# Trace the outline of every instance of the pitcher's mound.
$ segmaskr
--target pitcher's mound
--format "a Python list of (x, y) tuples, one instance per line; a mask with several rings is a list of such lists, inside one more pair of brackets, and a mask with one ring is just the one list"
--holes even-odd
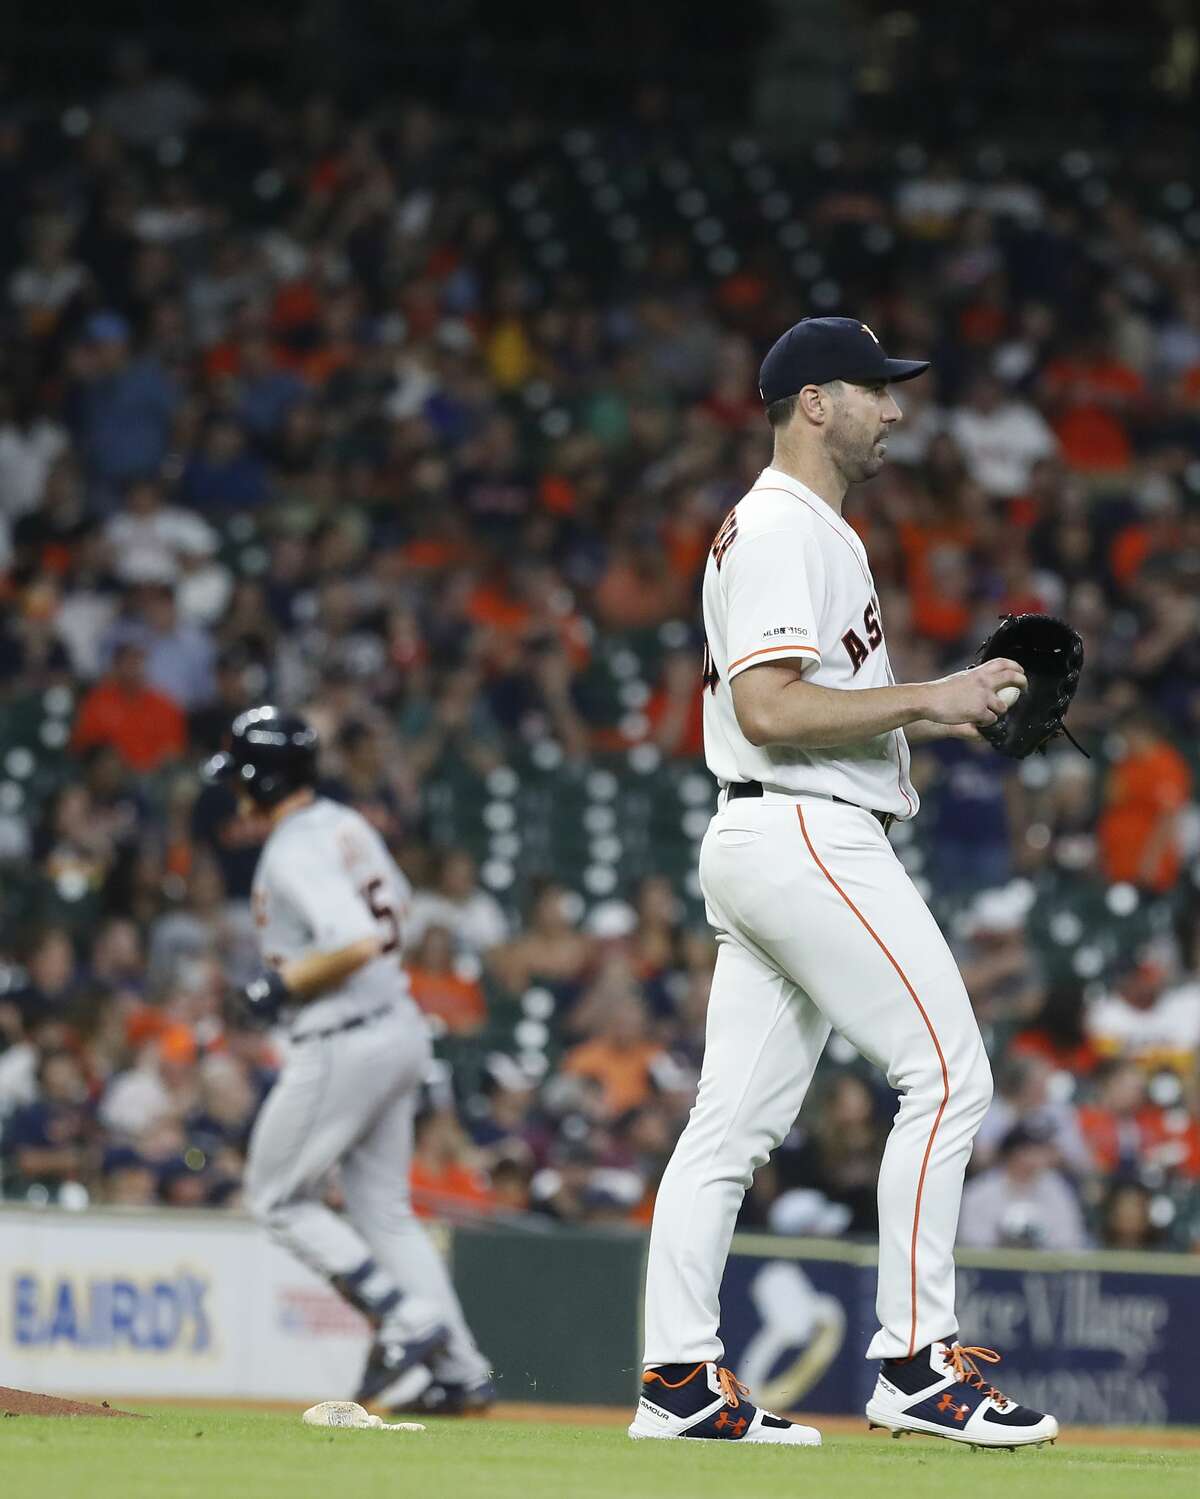
[(134, 1414), (109, 1407), (106, 1403), (100, 1405), (43, 1395), (0, 1386), (0, 1415), (8, 1417), (26, 1415), (68, 1417), (80, 1416), (93, 1417), (126, 1417), (141, 1419)]

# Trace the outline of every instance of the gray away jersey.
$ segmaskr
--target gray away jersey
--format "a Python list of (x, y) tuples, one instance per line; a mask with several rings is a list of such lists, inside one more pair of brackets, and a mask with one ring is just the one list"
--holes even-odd
[(384, 939), (384, 953), (352, 974), (340, 987), (298, 1009), (297, 1031), (318, 1029), (408, 996), (408, 982), (401, 966), (411, 889), (379, 835), (357, 811), (333, 801), (320, 798), (288, 816), (268, 837), (254, 875), (251, 902), (263, 962), (271, 966), (313, 953), (335, 951), (374, 934)]

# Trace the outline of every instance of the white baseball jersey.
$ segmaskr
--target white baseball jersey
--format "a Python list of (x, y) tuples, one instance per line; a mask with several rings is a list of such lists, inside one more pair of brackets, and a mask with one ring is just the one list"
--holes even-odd
[(255, 872), (250, 896), (263, 959), (270, 966), (316, 952), (336, 951), (371, 935), (383, 936), (384, 952), (348, 977), (340, 988), (302, 1006), (297, 1032), (321, 1029), (409, 995), (408, 982), (401, 961), (411, 889), (377, 832), (357, 811), (331, 800), (319, 798), (287, 816), (268, 836)]
[(909, 751), (904, 733), (898, 729), (853, 745), (810, 750), (781, 745), (761, 747), (751, 744), (739, 729), (730, 683), (739, 673), (764, 662), (794, 662), (802, 665), (805, 680), (830, 689), (855, 690), (893, 685), (876, 592), (862, 541), (844, 519), (805, 485), (769, 466), (728, 516), (712, 545), (703, 583), (703, 613), (706, 641), (704, 716), (704, 740), (707, 765), (722, 785), (751, 779), (784, 791), (819, 793), (908, 819), (920, 805), (909, 775)]

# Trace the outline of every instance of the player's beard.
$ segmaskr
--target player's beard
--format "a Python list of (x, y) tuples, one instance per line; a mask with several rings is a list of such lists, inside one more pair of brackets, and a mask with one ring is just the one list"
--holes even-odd
[(848, 485), (863, 482), (879, 473), (885, 462), (885, 450), (880, 443), (886, 436), (886, 431), (880, 431), (874, 422), (865, 430), (849, 418), (843, 408), (836, 404), (832, 410), (826, 436), (826, 447), (830, 458)]

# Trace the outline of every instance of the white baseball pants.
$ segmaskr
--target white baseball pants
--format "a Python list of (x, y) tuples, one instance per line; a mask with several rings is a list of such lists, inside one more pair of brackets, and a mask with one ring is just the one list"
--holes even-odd
[(867, 1350), (868, 1358), (906, 1357), (935, 1339), (951, 1340), (956, 1330), (953, 1251), (966, 1163), (993, 1090), (989, 1064), (963, 982), (946, 941), (875, 819), (868, 811), (814, 796), (799, 799), (768, 791), (762, 799), (734, 799), (713, 817), (702, 846), (699, 877), (719, 947), (707, 1018), (706, 1049), (697, 1099), (658, 1192), (649, 1249), (645, 1317), (645, 1365), (720, 1359), (718, 1293), (739, 1207), (753, 1176), (794, 1123), (832, 1027), (884, 1071), (901, 1098), (879, 1172), (880, 1247), (877, 1313), (880, 1325)]
[[(474, 1342), (444, 1262), (411, 1209), (409, 1182), (415, 1106), (431, 1047), (422, 1019), (407, 1006), (398, 1006), (391, 1013), (360, 1028), (294, 1046), (254, 1125), (244, 1181), (247, 1206), (277, 1242), (329, 1281), (347, 1276), (372, 1259), (403, 1293), (398, 1321), (410, 1331), (424, 1330), (436, 1320), (449, 1326), (448, 1349), (431, 1363), (437, 1378), (471, 1383), (488, 1376), (488, 1364)], [(325, 1177), (338, 1164), (347, 1217), (334, 1213), (322, 1200)]]

